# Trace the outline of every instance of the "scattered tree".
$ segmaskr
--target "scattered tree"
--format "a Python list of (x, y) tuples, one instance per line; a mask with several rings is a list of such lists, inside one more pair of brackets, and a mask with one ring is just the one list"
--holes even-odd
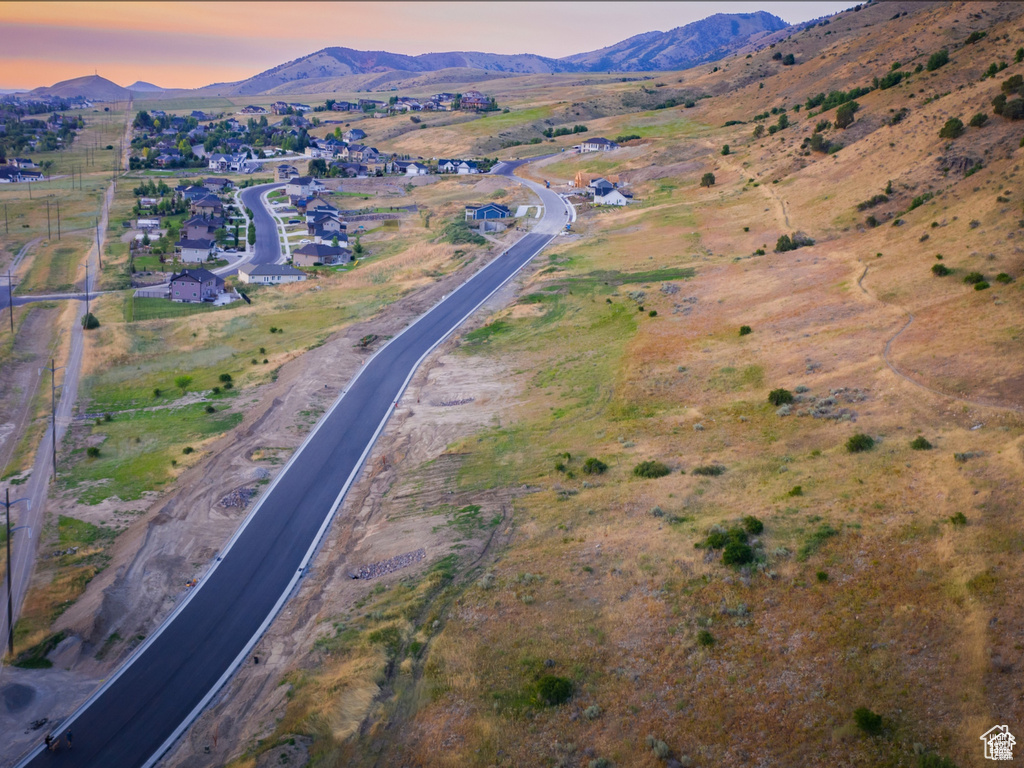
[(943, 49), (932, 54), (929, 58), (925, 68), (930, 72), (934, 71), (943, 66), (949, 62), (949, 54), (947, 49)]
[(855, 101), (849, 101), (839, 107), (836, 112), (835, 119), (835, 124), (837, 128), (845, 129), (854, 123), (854, 114), (859, 108), (859, 104)]
[(939, 132), (939, 138), (956, 139), (964, 132), (964, 125), (961, 119), (955, 118), (949, 118)]
[(174, 379), (174, 383), (182, 392), (183, 395), (193, 380), (193, 377), (189, 375), (180, 375)]
[(712, 187), (715, 183), (715, 177), (713, 173), (707, 171), (702, 177), (700, 183), (700, 187)]

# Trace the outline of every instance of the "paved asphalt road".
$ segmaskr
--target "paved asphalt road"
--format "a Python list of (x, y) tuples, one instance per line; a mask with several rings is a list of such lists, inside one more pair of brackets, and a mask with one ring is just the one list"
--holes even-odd
[[(544, 200), (545, 216), (532, 231), (387, 344), (365, 366), (280, 473), (206, 576), (157, 633), (148, 638), (128, 664), (120, 669), (58, 732), (73, 731), (75, 748), (51, 754), (38, 747), (20, 764), (35, 766), (86, 766), (127, 768), (153, 764), (169, 749), (241, 663), (251, 663), (250, 651), (297, 585), (351, 482), (355, 479), (376, 438), (420, 361), (493, 293), (531, 259), (564, 227), (567, 206), (558, 196), (540, 186), (528, 183)], [(257, 233), (261, 228), (260, 205), (250, 205), (257, 217)], [(518, 164), (506, 164), (496, 171), (508, 173)]]
[(255, 264), (275, 264), (280, 257), (281, 251), (278, 228), (275, 221), (260, 199), (263, 193), (284, 186), (284, 183), (271, 183), (247, 188), (241, 191), (240, 195), (244, 205), (253, 211), (254, 220), (256, 227), (256, 238), (255, 253), (250, 263)]

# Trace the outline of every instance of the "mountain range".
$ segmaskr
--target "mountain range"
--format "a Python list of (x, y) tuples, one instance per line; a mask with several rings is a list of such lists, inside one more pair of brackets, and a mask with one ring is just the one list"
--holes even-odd
[[(612, 71), (630, 72), (679, 70), (722, 58), (749, 44), (789, 27), (783, 19), (763, 11), (753, 13), (717, 14), (666, 32), (655, 31), (637, 35), (605, 48), (555, 59), (532, 54), (507, 55), (478, 52), (455, 52), (431, 53), (412, 56), (381, 51), (361, 51), (344, 47), (329, 47), (272, 68), (243, 81), (211, 85), (198, 91), (215, 91), (222, 95), (255, 95), (284, 90), (313, 92), (330, 90), (334, 81), (356, 75), (382, 74), (407, 77), (422, 73), (463, 72), (448, 78), (453, 81), (469, 79), (482, 72), (506, 75)], [(129, 91), (152, 93), (171, 92), (140, 81), (125, 89), (95, 75), (61, 82), (51, 87), (34, 89), (33, 94), (67, 97), (80, 96), (102, 99), (126, 98)]]

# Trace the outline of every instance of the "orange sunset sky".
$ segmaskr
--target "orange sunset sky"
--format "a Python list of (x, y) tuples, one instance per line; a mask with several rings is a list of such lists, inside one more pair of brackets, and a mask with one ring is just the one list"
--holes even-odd
[(555, 58), (600, 48), (640, 33), (677, 27), (714, 13), (768, 11), (793, 24), (837, 12), (856, 3), (850, 2), (208, 2), (0, 2), (0, 88), (34, 88), (95, 72), (123, 86), (141, 80), (167, 88), (189, 88), (244, 79), (272, 67), (331, 45), (408, 54), (448, 51), (483, 51), (493, 53), (532, 53)]

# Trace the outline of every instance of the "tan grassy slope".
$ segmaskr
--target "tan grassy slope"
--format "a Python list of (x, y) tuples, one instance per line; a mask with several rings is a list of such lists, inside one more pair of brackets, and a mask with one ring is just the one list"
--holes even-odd
[[(558, 243), (515, 304), (465, 339), (463, 351), (501, 361), (524, 397), (513, 421), (450, 447), (463, 458), (458, 480), (463, 498), (505, 486), (537, 490), (515, 503), (514, 540), (486, 572), (464, 576), (457, 597), (403, 625), (370, 608), (348, 614), (342, 656), (360, 664), (376, 646), (388, 648), (372, 713), (353, 737), (322, 728), (322, 720), (359, 702), (326, 694), (318, 711), (307, 696), (274, 737), (300, 736), (324, 765), (656, 765), (661, 751), (697, 765), (918, 765), (918, 751), (942, 754), (961, 766), (981, 764), (978, 736), (994, 724), (1022, 722), (1014, 670), (1020, 665), (1021, 505), (1020, 287), (1018, 145), (1024, 126), (995, 117), (950, 143), (937, 137), (946, 118), (983, 112), (1005, 78), (1024, 71), (1013, 55), (1024, 43), (1017, 4), (884, 4), (851, 11), (776, 46), (800, 63), (785, 68), (766, 51), (681, 74), (682, 85), (717, 95), (688, 110), (676, 108), (587, 120), (592, 135), (640, 134), (642, 139), (611, 155), (563, 158), (535, 172), (558, 184), (582, 169), (631, 179), (638, 203), (624, 210), (585, 212), (575, 228), (580, 237)], [(862, 97), (853, 126), (822, 133), (845, 148), (830, 156), (800, 147), (824, 115), (791, 109), (814, 93), (868, 84), (898, 61), (907, 72), (945, 45), (952, 59), (945, 67)], [(726, 567), (719, 550), (694, 548), (715, 524), (736, 525), (748, 514), (763, 522), (754, 567)], [(557, 708), (539, 702), (538, 683), (545, 674), (569, 679), (573, 697)], [(755, 141), (753, 115), (787, 106), (791, 127)], [(786, 253), (772, 253), (779, 235), (806, 232), (817, 244)], [(881, 731), (870, 736), (854, 723), (858, 706), (881, 714)], [(672, 470), (658, 480), (635, 477), (633, 466), (653, 458)], [(765, 401), (777, 386), (800, 395), (787, 415)], [(875, 438), (872, 450), (851, 454), (844, 446), (856, 432)], [(977, 292), (961, 280), (968, 271), (983, 272), (993, 287)], [(882, 192), (892, 179), (889, 201), (863, 212), (855, 205)], [(982, 169), (966, 178), (956, 156), (982, 161)], [(992, 60), (1010, 64), (993, 79), (979, 80)], [(607, 464), (603, 475), (583, 472), (587, 456)], [(932, 276), (938, 252), (953, 275)], [(970, 47), (961, 43), (975, 28), (988, 36)], [(748, 62), (767, 75), (744, 84)], [(916, 436), (926, 437), (933, 450), (911, 450)], [(479, 123), (463, 134), (466, 148), (476, 140)], [(714, 187), (697, 186), (704, 172), (715, 173)], [(928, 192), (934, 196), (910, 212), (912, 200)], [(886, 124), (904, 106), (910, 111), (899, 123)]]

